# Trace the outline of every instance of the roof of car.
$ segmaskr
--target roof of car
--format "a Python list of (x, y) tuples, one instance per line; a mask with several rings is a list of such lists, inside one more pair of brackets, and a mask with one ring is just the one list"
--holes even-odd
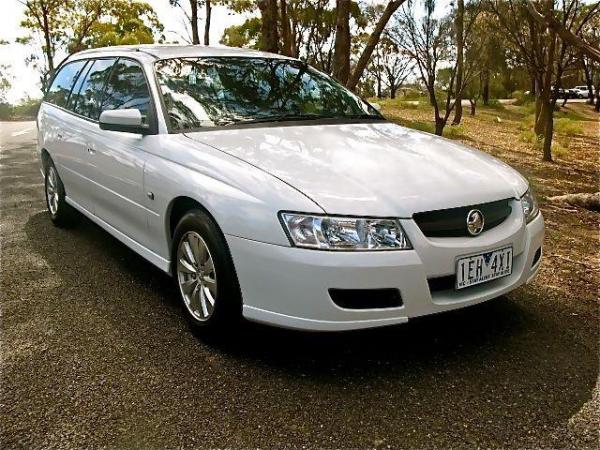
[(286, 56), (249, 49), (219, 46), (184, 45), (170, 44), (146, 44), (142, 45), (130, 45), (106, 47), (85, 50), (77, 53), (71, 56), (71, 60), (81, 57), (100, 56), (114, 56), (134, 53), (151, 57), (155, 59), (165, 59), (181, 57), (209, 57), (224, 56), (274, 58), (288, 58)]

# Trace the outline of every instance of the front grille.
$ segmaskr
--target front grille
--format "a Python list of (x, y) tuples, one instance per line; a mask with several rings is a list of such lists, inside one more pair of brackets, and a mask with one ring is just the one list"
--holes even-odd
[(467, 216), (469, 212), (474, 209), (480, 210), (484, 216), (484, 232), (497, 226), (503, 222), (511, 213), (510, 199), (481, 204), (416, 213), (413, 218), (426, 237), (452, 237), (471, 236), (467, 229)]
[(342, 308), (351, 309), (366, 309), (383, 308), (400, 307), (403, 303), (399, 290), (394, 288), (381, 288), (379, 289), (329, 289), (329, 293), (331, 298), (335, 304)]

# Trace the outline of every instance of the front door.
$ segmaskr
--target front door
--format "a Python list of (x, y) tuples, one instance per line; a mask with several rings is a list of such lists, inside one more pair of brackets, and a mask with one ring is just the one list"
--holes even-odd
[[(96, 125), (94, 132), (90, 134), (88, 148), (95, 167), (94, 180), (97, 186), (94, 195), (95, 212), (98, 217), (119, 231), (140, 244), (148, 246), (147, 214), (151, 212), (146, 207), (149, 200), (144, 190), (143, 173), (147, 154), (144, 150), (147, 141), (157, 137), (131, 133), (103, 130)], [(113, 68), (105, 89), (101, 110), (128, 109), (133, 108), (139, 110), (146, 121), (150, 111), (150, 92), (141, 66), (136, 62), (126, 59), (119, 59)]]

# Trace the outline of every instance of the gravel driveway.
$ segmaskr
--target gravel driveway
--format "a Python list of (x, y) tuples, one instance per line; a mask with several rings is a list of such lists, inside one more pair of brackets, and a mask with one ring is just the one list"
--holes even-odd
[(598, 374), (597, 328), (589, 323), (596, 317), (575, 316), (568, 306), (547, 300), (527, 286), (509, 296), (460, 311), (412, 321), (406, 325), (381, 330), (334, 334), (306, 334), (248, 324), (227, 342), (205, 342), (190, 333), (182, 317), (170, 279), (86, 219), (71, 231), (53, 228), (45, 210), (35, 151), (35, 123), (1, 123), (0, 185), (1, 247), (0, 286), (1, 330), (0, 448), (179, 447), (353, 447), (357, 448), (440, 447), (597, 447), (597, 413), (589, 402)]

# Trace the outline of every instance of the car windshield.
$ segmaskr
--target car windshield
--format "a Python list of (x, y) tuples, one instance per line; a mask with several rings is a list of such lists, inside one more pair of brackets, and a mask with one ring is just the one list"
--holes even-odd
[(179, 58), (158, 61), (155, 66), (158, 81), (172, 130), (186, 130), (252, 123), (331, 119), (369, 119), (381, 120), (382, 116), (371, 106), (328, 76), (313, 69), (301, 61), (284, 59), (236, 57), (204, 57), (200, 58)]

